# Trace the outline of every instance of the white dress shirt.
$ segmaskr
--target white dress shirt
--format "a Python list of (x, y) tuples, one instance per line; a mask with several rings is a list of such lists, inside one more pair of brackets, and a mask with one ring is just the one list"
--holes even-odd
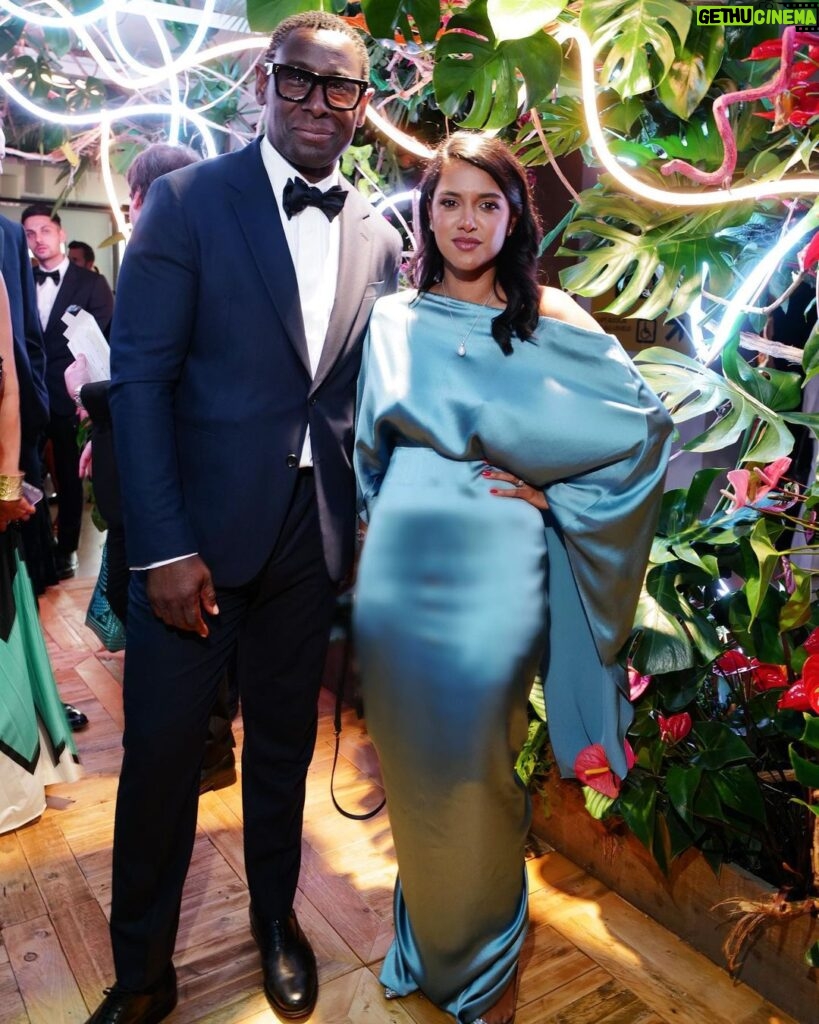
[(64, 280), (69, 261), (67, 255), (58, 266), (51, 269), (58, 271), (60, 275), (59, 283), (55, 283), (52, 278), (46, 278), (43, 282), (38, 284), (36, 290), (38, 311), (42, 329), (45, 330), (58, 292)]
[[(289, 220), (284, 212), (282, 198), (284, 187), (289, 179), (303, 176), (285, 160), (271, 144), (265, 136), (261, 143), (261, 154), (278, 207), (285, 235), (296, 274), (311, 372), (315, 376), (323, 348), (335, 297), (339, 267), (340, 229), (338, 216), (330, 221), (322, 210), (310, 205)], [(308, 427), (300, 459), (300, 466), (312, 466), (312, 454)], [(324, 191), (340, 182), (337, 167), (331, 175), (320, 181), (308, 183)]]

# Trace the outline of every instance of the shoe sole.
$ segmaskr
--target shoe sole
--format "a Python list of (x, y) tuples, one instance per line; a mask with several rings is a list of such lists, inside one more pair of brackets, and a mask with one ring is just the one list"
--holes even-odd
[(295, 1011), (291, 1009), (282, 1007), (271, 995), (265, 987), (264, 991), (268, 1001), (276, 1014), (288, 1020), (297, 1020), (306, 1018), (311, 1014), (315, 1008), (317, 1001), (317, 996), (308, 1007), (301, 1009)]

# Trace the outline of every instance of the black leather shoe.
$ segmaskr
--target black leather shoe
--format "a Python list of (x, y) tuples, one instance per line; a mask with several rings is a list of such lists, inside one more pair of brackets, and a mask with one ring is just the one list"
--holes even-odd
[(170, 1014), (176, 1006), (178, 996), (175, 970), (171, 965), (159, 984), (147, 992), (130, 992), (120, 989), (117, 985), (105, 990), (105, 998), (85, 1024), (157, 1024)]
[(221, 759), (210, 765), (205, 764), (201, 770), (199, 790), (200, 794), (232, 785), (236, 780), (235, 756), (232, 750), (228, 750)]
[(314, 1008), (317, 1000), (318, 984), (315, 955), (306, 937), (299, 926), (294, 911), (285, 919), (262, 922), (251, 908), (250, 913), (251, 932), (261, 951), (265, 993), (276, 1013), (287, 1019), (296, 1019), (308, 1016)]
[(79, 566), (77, 552), (72, 552), (65, 554), (58, 552), (55, 557), (56, 565), (56, 574), (59, 581), (65, 580), (73, 578)]
[(87, 726), (89, 721), (87, 716), (81, 711), (73, 705), (63, 702), (63, 706), (70, 729), (75, 732), (83, 729)]

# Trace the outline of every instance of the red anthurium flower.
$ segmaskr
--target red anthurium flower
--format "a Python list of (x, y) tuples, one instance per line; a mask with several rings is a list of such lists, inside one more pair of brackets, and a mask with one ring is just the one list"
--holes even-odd
[(743, 672), (748, 671), (754, 668), (756, 664), (755, 659), (749, 659), (744, 653), (737, 649), (732, 649), (725, 652), (716, 662), (716, 666), (722, 673)]
[(811, 709), (807, 688), (803, 680), (799, 679), (783, 693), (777, 702), (777, 708), (782, 709), (789, 709), (799, 711), (807, 711)]
[(650, 684), (652, 677), (649, 675), (641, 675), (634, 667), (629, 666), (628, 671), (629, 695), (629, 701), (634, 702), (640, 697)]
[(819, 627), (816, 627), (810, 634), (803, 644), (804, 649), (811, 655), (819, 654)]
[(782, 40), (778, 38), (764, 41), (753, 48), (748, 55), (747, 60), (762, 60), (782, 57)]
[(814, 654), (807, 658), (803, 666), (803, 670), (802, 679), (804, 683), (808, 702), (810, 709), (819, 715), (819, 655)]
[(805, 248), (801, 250), (798, 257), (802, 269), (807, 272), (811, 270), (816, 263), (819, 262), (819, 232), (817, 232)]
[[(583, 749), (578, 755), (574, 764), (574, 772), (580, 782), (601, 793), (612, 798), (616, 798), (620, 792), (622, 780), (611, 770), (604, 747), (599, 744), (593, 744)], [(631, 768), (634, 762), (634, 754), (627, 742), (626, 751), (628, 767)]]
[(675, 744), (684, 738), (690, 731), (692, 727), (692, 719), (689, 713), (683, 712), (666, 717), (662, 715), (658, 715), (658, 723), (660, 731), (660, 738), (664, 743), (671, 744)]
[(753, 670), (753, 680), (755, 685), (758, 690), (767, 690), (777, 688), (784, 688), (788, 686), (788, 679), (787, 670), (784, 665), (764, 664), (757, 664)]

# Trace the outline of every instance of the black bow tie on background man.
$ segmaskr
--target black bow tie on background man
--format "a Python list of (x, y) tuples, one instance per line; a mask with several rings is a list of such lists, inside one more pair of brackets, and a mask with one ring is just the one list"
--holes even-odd
[(60, 279), (60, 270), (46, 271), (39, 267), (35, 267), (33, 270), (35, 281), (38, 285), (43, 283), (48, 278), (52, 279), (55, 284), (59, 285)]
[(309, 186), (302, 178), (288, 179), (283, 191), (283, 208), (289, 220), (308, 206), (314, 206), (322, 210), (331, 222), (341, 211), (347, 198), (347, 192), (339, 186), (334, 186), (324, 192), (314, 186)]

